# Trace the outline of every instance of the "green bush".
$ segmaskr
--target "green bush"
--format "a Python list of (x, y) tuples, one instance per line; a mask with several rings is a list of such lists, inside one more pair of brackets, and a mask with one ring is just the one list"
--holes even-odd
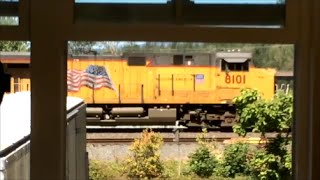
[(267, 147), (256, 152), (253, 157), (250, 161), (250, 167), (251, 175), (256, 178), (263, 180), (266, 179), (283, 180), (290, 179), (292, 174), (292, 156), (290, 152), (287, 151), (289, 150), (284, 149), (284, 145), (280, 143), (279, 145), (279, 141), (281, 142), (283, 138), (276, 138), (275, 141), (267, 145)]
[(232, 144), (228, 146), (225, 148), (222, 162), (220, 162), (219, 166), (216, 170), (216, 174), (225, 177), (229, 177), (234, 178), (237, 174), (247, 175), (249, 172), (248, 155), (249, 147), (247, 144), (241, 143), (235, 143), (237, 144)]
[(148, 179), (154, 178), (162, 176), (164, 172), (164, 168), (163, 164), (160, 160), (160, 149), (163, 143), (163, 139), (159, 133), (155, 133), (151, 130), (144, 130), (140, 139), (136, 139), (130, 148), (132, 155), (127, 161), (127, 174), (129, 178)]
[(201, 147), (197, 148), (195, 152), (189, 156), (190, 162), (189, 160), (190, 171), (196, 174), (200, 177), (204, 178), (210, 177), (213, 173), (217, 163), (217, 161), (214, 155), (212, 154), (207, 146), (199, 146)]
[(111, 180), (121, 177), (123, 173), (123, 165), (118, 163), (108, 163), (100, 161), (94, 160), (90, 160), (89, 165), (89, 180), (106, 180), (110, 179)]
[(267, 153), (266, 151), (261, 150), (256, 152), (253, 158), (250, 162), (250, 167), (252, 175), (255, 178), (257, 178), (261, 180), (268, 180), (270, 179), (275, 180), (279, 180), (282, 178), (281, 177), (278, 171), (280, 167), (279, 166), (279, 161), (280, 161), (279, 157), (272, 154)]

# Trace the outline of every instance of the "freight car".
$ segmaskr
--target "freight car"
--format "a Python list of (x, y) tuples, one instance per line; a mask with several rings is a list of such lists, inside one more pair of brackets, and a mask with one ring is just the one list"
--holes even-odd
[[(274, 95), (275, 69), (258, 68), (254, 67), (251, 53), (241, 52), (217, 52), (215, 53), (202, 53), (190, 54), (186, 53), (176, 54), (163, 53), (159, 54), (144, 54), (132, 53), (119, 56), (86, 55), (78, 56), (69, 56), (67, 77), (68, 89), (68, 95), (80, 97), (88, 104), (87, 113), (88, 121), (97, 121), (112, 124), (175, 124), (177, 120), (182, 125), (202, 125), (214, 127), (231, 127), (237, 120), (235, 107), (232, 103), (232, 99), (237, 96), (242, 88), (254, 88), (259, 90), (265, 98), (270, 98)], [(0, 57), (2, 63), (7, 64), (7, 72), (13, 76), (11, 89), (19, 91), (30, 88), (29, 54), (13, 55), (9, 53), (2, 53)]]

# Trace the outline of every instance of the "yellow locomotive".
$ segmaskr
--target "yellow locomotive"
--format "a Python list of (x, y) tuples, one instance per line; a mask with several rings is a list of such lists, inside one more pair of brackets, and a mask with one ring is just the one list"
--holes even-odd
[[(232, 126), (236, 119), (235, 107), (231, 104), (232, 99), (237, 96), (242, 88), (254, 88), (259, 90), (265, 98), (270, 98), (274, 95), (275, 69), (257, 68), (253, 66), (251, 53), (239, 52), (219, 52), (207, 54), (184, 54), (125, 54), (120, 57), (95, 55), (72, 56), (68, 57), (68, 95), (80, 97), (88, 104), (87, 114), (88, 120), (97, 119), (112, 124), (139, 124), (143, 123), (156, 124), (174, 124), (177, 120), (182, 124), (205, 124), (209, 126)], [(15, 89), (15, 84), (20, 84), (20, 88), (30, 88), (30, 82), (25, 71), (19, 72), (11, 70), (15, 77), (24, 72), (25, 78), (21, 77), (17, 80), (13, 77), (11, 89)], [(6, 61), (6, 57), (2, 55), (1, 61)], [(23, 62), (22, 55), (19, 61)]]

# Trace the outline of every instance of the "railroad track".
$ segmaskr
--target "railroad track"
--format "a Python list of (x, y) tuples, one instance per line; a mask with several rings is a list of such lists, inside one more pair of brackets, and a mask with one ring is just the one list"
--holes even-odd
[[(87, 139), (87, 143), (129, 143), (134, 141), (135, 140), (131, 138), (121, 139), (103, 138), (98, 138), (96, 139)], [(196, 138), (179, 138), (179, 142), (196, 142)], [(163, 141), (168, 143), (169, 142), (178, 142), (178, 139), (176, 138), (163, 138)], [(213, 140), (220, 142), (222, 142), (231, 138), (216, 138)]]
[[(156, 132), (171, 132), (179, 130), (181, 132), (198, 132), (196, 133), (202, 132), (203, 127), (199, 125), (199, 126), (188, 127), (180, 125), (108, 125), (108, 126), (104, 124), (105, 125), (94, 124), (96, 125), (88, 124), (87, 122), (86, 128), (87, 132), (92, 133), (96, 133), (101, 132), (99, 133), (108, 132), (120, 132), (118, 133), (125, 132), (141, 132), (145, 129), (151, 129)], [(220, 132), (232, 132), (232, 127), (216, 128), (218, 127), (207, 127), (208, 132), (209, 131)]]
[[(140, 133), (129, 133), (126, 132), (122, 133), (87, 133), (87, 143), (92, 144), (102, 144), (123, 143), (130, 143), (134, 141), (134, 139), (140, 138)], [(206, 136), (207, 140), (211, 141), (228, 143), (234, 140), (243, 140), (248, 142), (257, 143), (261, 140), (260, 138), (260, 134), (258, 133), (248, 133), (248, 135), (244, 138), (240, 138), (237, 134), (231, 133), (213, 132), (209, 132)], [(161, 133), (162, 136), (165, 143), (178, 143), (176, 142), (185, 143), (192, 143), (196, 142), (197, 136), (201, 133), (189, 133), (183, 132), (178, 134), (170, 133)], [(277, 133), (267, 133), (266, 137), (268, 140), (272, 140), (276, 137)]]

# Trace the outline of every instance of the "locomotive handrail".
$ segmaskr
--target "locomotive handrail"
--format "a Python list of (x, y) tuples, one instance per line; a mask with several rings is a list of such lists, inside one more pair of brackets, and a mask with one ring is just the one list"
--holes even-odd
[(141, 102), (143, 105), (144, 101), (144, 86), (145, 85), (141, 84)]

